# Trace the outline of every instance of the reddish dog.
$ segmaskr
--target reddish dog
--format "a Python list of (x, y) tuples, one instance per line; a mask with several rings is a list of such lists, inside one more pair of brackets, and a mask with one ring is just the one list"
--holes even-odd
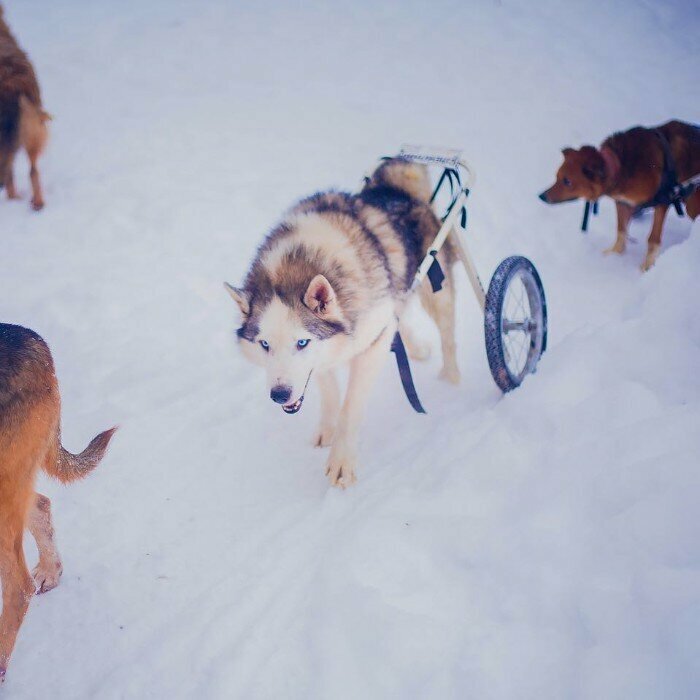
[(44, 205), (44, 201), (37, 164), (48, 138), (48, 131), (46, 123), (51, 117), (43, 110), (38, 82), (33, 67), (27, 56), (18, 45), (3, 17), (3, 10), (0, 4), (0, 190), (4, 184), (9, 199), (19, 198), (14, 185), (13, 170), (13, 163), (16, 153), (21, 146), (25, 149), (30, 161), (30, 177), (32, 189), (31, 205), (34, 210), (40, 210)]
[[(648, 251), (641, 270), (647, 270), (654, 264), (660, 248), (663, 224), (670, 202), (664, 199), (673, 170), (678, 182), (682, 182), (700, 173), (700, 127), (678, 121), (672, 121), (655, 128), (636, 127), (613, 135), (605, 140), (599, 150), (592, 146), (584, 146), (579, 150), (563, 148), (564, 162), (558, 172), (555, 184), (539, 196), (546, 203), (557, 203), (583, 198), (591, 202), (604, 195), (615, 199), (617, 210), (617, 239), (613, 246), (604, 252), (621, 254), (625, 251), (628, 224), (635, 207), (645, 205), (654, 207), (654, 220), (648, 240)], [(685, 200), (687, 213), (692, 219), (700, 214), (700, 190), (696, 189)]]
[[(20, 627), (34, 592), (42, 593), (56, 586), (63, 569), (56, 548), (48, 498), (33, 491), (36, 474), (40, 469), (63, 482), (70, 482), (85, 476), (95, 468), (103, 456), (115, 429), (108, 430), (95, 437), (80, 455), (72, 455), (60, 445), (60, 398), (51, 355), (46, 343), (34, 332), (18, 326), (0, 324), (0, 576), (2, 584), (3, 607), (0, 619), (0, 684), (4, 679), (8, 663)], [(39, 552), (39, 561), (31, 576), (26, 565), (23, 550), (23, 533), (26, 526), (36, 540)]]

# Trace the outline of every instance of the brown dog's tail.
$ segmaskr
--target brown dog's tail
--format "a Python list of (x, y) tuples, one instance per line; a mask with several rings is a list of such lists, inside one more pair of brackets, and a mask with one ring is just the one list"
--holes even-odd
[(85, 477), (96, 468), (104, 456), (110, 441), (117, 428), (116, 426), (99, 434), (92, 440), (84, 451), (79, 454), (73, 454), (64, 449), (60, 442), (60, 434), (56, 439), (55, 448), (51, 450), (44, 466), (46, 473), (64, 483), (69, 483)]

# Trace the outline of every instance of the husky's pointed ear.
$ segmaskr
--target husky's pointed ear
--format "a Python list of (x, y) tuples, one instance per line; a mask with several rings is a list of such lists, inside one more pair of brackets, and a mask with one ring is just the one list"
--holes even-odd
[(224, 282), (224, 286), (227, 291), (236, 302), (240, 310), (243, 317), (247, 317), (250, 312), (250, 295), (247, 291), (234, 287), (227, 282)]
[(570, 147), (564, 147), (561, 152), (564, 156), (566, 159), (566, 157), (575, 153), (575, 149), (574, 149)]
[(342, 322), (343, 319), (336, 295), (329, 281), (323, 275), (318, 274), (311, 281), (308, 286), (303, 299), (305, 305), (314, 313), (323, 319), (329, 321), (338, 322)]

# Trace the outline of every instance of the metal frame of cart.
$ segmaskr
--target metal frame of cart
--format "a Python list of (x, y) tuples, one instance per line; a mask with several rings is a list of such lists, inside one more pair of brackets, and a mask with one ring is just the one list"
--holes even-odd
[(521, 256), (510, 256), (500, 263), (491, 279), (488, 291), (485, 291), (463, 234), (466, 229), (467, 219), (466, 202), (475, 179), (473, 171), (462, 158), (461, 151), (450, 149), (438, 149), (404, 145), (396, 157), (428, 166), (443, 168), (430, 201), (435, 209), (438, 197), (445, 187), (450, 187), (450, 202), (441, 217), (442, 225), (416, 272), (411, 288), (414, 292), (438, 264), (436, 257), (449, 235), (464, 269), (484, 316), (485, 344), (490, 368), (495, 381), (502, 391), (507, 392), (519, 386), (527, 375), (534, 372), (547, 343), (547, 311), (545, 294), (539, 274), (530, 260)]

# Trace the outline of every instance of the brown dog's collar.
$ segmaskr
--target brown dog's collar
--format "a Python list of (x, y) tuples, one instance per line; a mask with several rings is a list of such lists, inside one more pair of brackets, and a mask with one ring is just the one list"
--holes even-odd
[(620, 173), (621, 165), (618, 155), (607, 145), (601, 148), (600, 152), (605, 164), (606, 178), (605, 186), (608, 192), (612, 191), (616, 186)]

